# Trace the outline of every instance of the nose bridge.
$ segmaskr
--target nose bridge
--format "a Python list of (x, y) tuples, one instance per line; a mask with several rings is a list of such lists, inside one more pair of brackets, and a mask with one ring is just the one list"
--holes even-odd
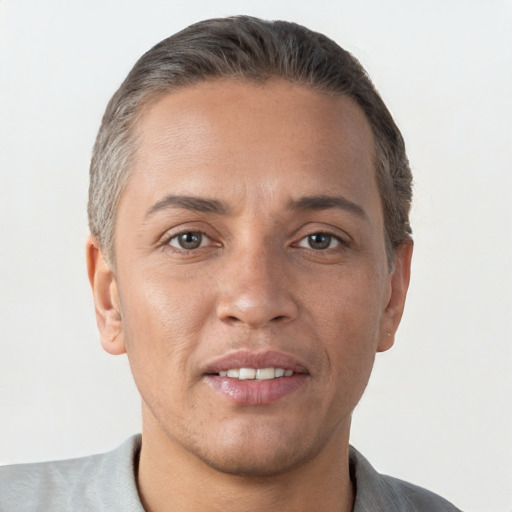
[(296, 317), (297, 309), (287, 277), (285, 256), (271, 241), (253, 237), (251, 241), (247, 241), (231, 254), (231, 270), (220, 285), (220, 295), (218, 309), (218, 315), (221, 320), (233, 323), (242, 323), (252, 328), (260, 327), (272, 322), (284, 322), (289, 321)]

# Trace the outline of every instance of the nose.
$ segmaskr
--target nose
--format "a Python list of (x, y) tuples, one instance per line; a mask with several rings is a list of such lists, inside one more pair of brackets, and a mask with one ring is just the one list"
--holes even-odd
[(234, 256), (231, 264), (219, 282), (220, 294), (217, 306), (217, 315), (221, 321), (231, 324), (242, 324), (254, 329), (273, 324), (284, 324), (292, 321), (297, 317), (298, 307), (293, 295), (293, 279), (283, 257), (274, 256), (268, 251), (245, 251), (243, 255)]

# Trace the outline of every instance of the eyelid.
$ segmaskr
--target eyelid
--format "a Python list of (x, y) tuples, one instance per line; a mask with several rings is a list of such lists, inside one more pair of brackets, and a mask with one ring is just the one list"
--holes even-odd
[[(181, 224), (165, 231), (156, 241), (155, 246), (157, 247), (170, 248), (170, 250), (180, 251), (189, 253), (195, 250), (205, 249), (209, 246), (216, 245), (220, 246), (222, 244), (215, 242), (218, 238), (215, 231), (213, 231), (203, 224), (199, 225), (194, 222), (191, 223)], [(175, 239), (181, 235), (186, 234), (187, 233), (198, 233), (208, 240), (207, 245), (202, 245), (196, 249), (186, 249), (176, 246), (170, 245), (171, 240)]]
[(313, 222), (304, 226), (296, 232), (295, 242), (291, 244), (296, 246), (301, 242), (311, 236), (317, 234), (321, 234), (329, 236), (337, 240), (341, 246), (347, 247), (351, 245), (354, 239), (345, 231), (337, 227), (325, 224), (313, 223)]
[[(340, 246), (345, 246), (348, 244), (338, 236), (328, 232), (317, 231), (304, 236), (296, 243), (296, 246), (317, 251), (333, 249)], [(331, 242), (334, 241), (336, 242), (336, 245), (328, 247), (324, 249), (315, 249), (307, 245), (308, 244), (308, 240), (311, 236), (316, 235), (321, 235), (319, 234), (327, 236), (331, 238)], [(304, 242), (304, 245), (301, 244)]]
[[(211, 237), (210, 237), (203, 232), (198, 230), (185, 230), (178, 233), (173, 234), (173, 236), (169, 237), (166, 243), (166, 245), (170, 246), (178, 250), (186, 252), (191, 252), (205, 247), (206, 246), (210, 245), (212, 241)], [(181, 235), (192, 233), (201, 235), (201, 242), (198, 248), (188, 249), (180, 246), (178, 240)], [(173, 245), (171, 242), (176, 239), (176, 245)]]

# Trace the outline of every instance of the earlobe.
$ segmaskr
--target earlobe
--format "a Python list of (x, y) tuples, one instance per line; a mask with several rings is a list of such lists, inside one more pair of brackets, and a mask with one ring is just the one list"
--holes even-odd
[(101, 251), (95, 238), (90, 235), (86, 243), (86, 255), (89, 279), (92, 289), (97, 323), (99, 331), (101, 344), (106, 351), (115, 355), (122, 354), (126, 352), (123, 329), (121, 310), (118, 293), (116, 277), (103, 256)]
[(412, 241), (403, 244), (398, 247), (395, 253), (394, 260), (394, 270), (389, 276), (389, 292), (381, 323), (377, 351), (382, 352), (391, 348), (394, 342), (395, 334), (401, 320), (404, 309), (406, 297), (410, 279), (410, 273), (413, 245)]

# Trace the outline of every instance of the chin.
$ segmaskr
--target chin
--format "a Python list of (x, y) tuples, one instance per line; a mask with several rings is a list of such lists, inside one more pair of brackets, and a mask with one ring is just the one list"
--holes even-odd
[(284, 450), (280, 453), (274, 453), (267, 455), (261, 455), (257, 456), (253, 453), (242, 452), (238, 451), (232, 454), (224, 453), (219, 456), (214, 456), (211, 454), (200, 455), (201, 461), (211, 468), (219, 472), (230, 475), (244, 477), (261, 478), (278, 476), (289, 472), (295, 469), (311, 459), (311, 457), (293, 450)]
[(324, 448), (325, 443), (306, 435), (302, 432), (292, 432), (281, 429), (277, 432), (273, 432), (266, 429), (258, 429), (258, 433), (248, 428), (243, 434), (230, 435), (227, 431), (215, 438), (210, 438), (208, 445), (196, 446), (195, 454), (202, 462), (211, 468), (222, 473), (244, 477), (269, 477), (281, 475), (294, 470), (311, 460)]

